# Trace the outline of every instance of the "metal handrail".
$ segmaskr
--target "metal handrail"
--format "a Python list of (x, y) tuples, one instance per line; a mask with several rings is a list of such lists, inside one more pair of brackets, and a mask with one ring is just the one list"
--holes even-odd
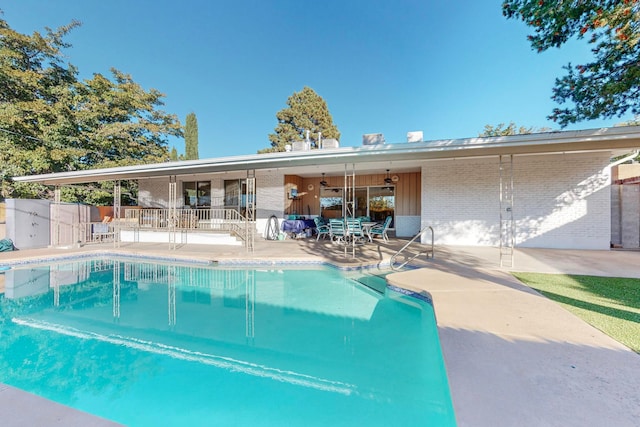
[[(407, 243), (390, 258), (390, 266), (392, 270), (402, 269), (403, 267), (423, 253), (427, 253), (427, 258), (429, 258), (429, 253), (431, 253), (431, 259), (435, 258), (434, 257), (434, 229), (430, 226), (426, 226)], [(422, 235), (428, 228), (431, 232), (431, 244), (430, 248), (425, 251), (422, 251), (407, 260), (397, 267), (395, 267), (395, 258), (399, 255), (417, 239), (417, 238), (422, 236)]]

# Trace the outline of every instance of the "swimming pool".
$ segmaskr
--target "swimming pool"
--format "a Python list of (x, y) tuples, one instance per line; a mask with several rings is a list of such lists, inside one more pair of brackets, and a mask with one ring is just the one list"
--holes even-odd
[[(384, 296), (357, 281), (362, 274), (318, 266), (241, 268), (196, 266), (121, 260), (94, 259), (45, 265), (15, 266), (5, 272), (5, 293), (0, 301), (1, 340), (5, 349), (0, 356), (0, 381), (99, 416), (132, 426), (180, 425), (303, 426), (454, 426), (455, 421), (432, 308), (428, 302), (387, 288)], [(368, 277), (368, 282), (385, 279)]]

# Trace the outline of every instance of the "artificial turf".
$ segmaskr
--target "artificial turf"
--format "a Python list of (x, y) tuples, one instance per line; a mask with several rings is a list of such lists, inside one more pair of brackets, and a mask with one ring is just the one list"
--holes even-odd
[(640, 354), (640, 279), (569, 275), (546, 274), (538, 273), (512, 273), (516, 278), (525, 284), (562, 305), (577, 316)]

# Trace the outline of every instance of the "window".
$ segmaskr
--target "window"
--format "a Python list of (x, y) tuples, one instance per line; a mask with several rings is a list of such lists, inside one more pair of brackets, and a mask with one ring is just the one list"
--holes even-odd
[(321, 187), (320, 192), (320, 199), (321, 215), (325, 218), (339, 218), (343, 216), (343, 188), (337, 188)]
[(196, 181), (194, 182), (183, 182), (183, 190), (184, 206), (188, 206), (192, 208), (205, 207), (209, 207), (211, 204), (211, 185), (210, 181)]
[[(384, 187), (369, 187), (369, 216), (372, 221), (381, 222), (385, 220), (388, 215), (394, 218), (395, 212), (395, 187), (391, 186), (386, 186)], [(390, 228), (394, 228), (394, 221), (393, 219)]]
[[(224, 180), (224, 207), (227, 209), (236, 209), (241, 215), (246, 216), (246, 194), (247, 188), (246, 183), (246, 179), (238, 179), (234, 180)], [(255, 205), (255, 195), (253, 201)]]

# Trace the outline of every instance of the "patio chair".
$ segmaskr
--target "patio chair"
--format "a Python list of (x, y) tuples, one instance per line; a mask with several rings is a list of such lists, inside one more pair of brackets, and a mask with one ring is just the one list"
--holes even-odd
[(388, 241), (387, 231), (390, 225), (392, 220), (392, 216), (387, 216), (383, 224), (376, 225), (372, 227), (369, 231), (369, 236), (372, 238), (377, 235), (382, 237), (385, 242), (389, 242)]
[(347, 219), (346, 221), (348, 237), (354, 243), (365, 243), (366, 240), (368, 240), (368, 235), (364, 231), (362, 227), (361, 223), (359, 219)]
[(330, 230), (329, 225), (325, 224), (323, 224), (322, 219), (321, 217), (315, 217), (314, 220), (316, 228), (317, 236), (317, 240), (316, 238), (317, 242), (322, 235), (323, 239), (328, 235), (330, 235)]
[(329, 226), (329, 234), (332, 240), (336, 242), (341, 243), (345, 242), (346, 232), (344, 223), (342, 219), (330, 219)]

